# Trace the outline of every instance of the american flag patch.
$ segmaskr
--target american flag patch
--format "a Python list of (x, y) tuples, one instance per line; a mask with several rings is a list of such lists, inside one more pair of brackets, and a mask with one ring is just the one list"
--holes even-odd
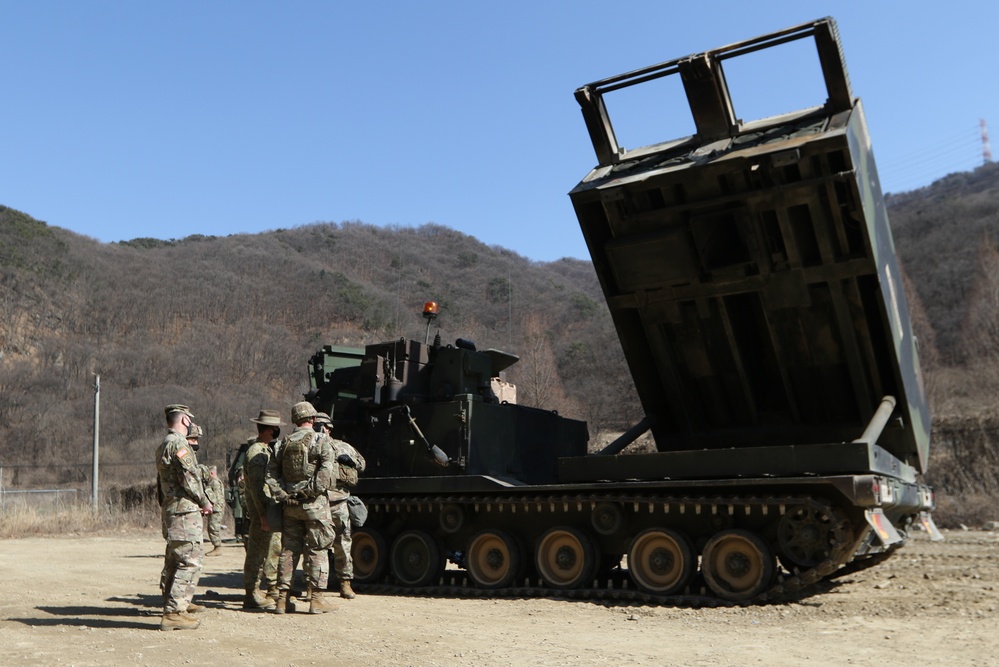
[(178, 458), (182, 458), (187, 455), (188, 451), (187, 447), (183, 447), (177, 451), (177, 456)]

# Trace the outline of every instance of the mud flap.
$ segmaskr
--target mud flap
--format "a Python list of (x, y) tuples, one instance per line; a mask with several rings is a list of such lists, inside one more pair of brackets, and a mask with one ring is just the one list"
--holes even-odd
[(873, 508), (865, 511), (865, 517), (884, 547), (888, 547), (892, 545), (903, 541), (902, 537), (884, 514), (880, 508)]
[(919, 519), (920, 523), (929, 536), (931, 540), (935, 542), (944, 540), (945, 538), (936, 526), (929, 512), (920, 512)]

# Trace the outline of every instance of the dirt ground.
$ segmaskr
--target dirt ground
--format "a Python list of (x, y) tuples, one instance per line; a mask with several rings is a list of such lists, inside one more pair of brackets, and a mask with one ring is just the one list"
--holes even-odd
[(198, 631), (158, 631), (160, 610), (157, 586), (164, 544), (158, 535), (0, 540), (0, 665), (181, 665), (186, 664), (323, 665), (341, 662), (353, 665), (680, 665), (766, 666), (903, 664), (980, 666), (999, 665), (999, 532), (950, 531), (943, 543), (932, 543), (922, 532), (886, 564), (841, 578), (832, 589), (791, 604), (739, 608), (693, 609), (541, 599), (435, 599), (362, 595), (327, 615), (247, 613), (240, 610), (242, 547), (228, 543), (219, 557), (208, 557), (196, 600), (208, 607)]

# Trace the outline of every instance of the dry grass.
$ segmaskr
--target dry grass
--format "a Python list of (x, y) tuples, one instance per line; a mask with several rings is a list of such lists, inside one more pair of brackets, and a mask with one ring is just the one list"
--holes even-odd
[(22, 505), (14, 505), (0, 510), (0, 539), (22, 538), (32, 536), (49, 536), (130, 532), (140, 532), (160, 529), (159, 507), (146, 505), (125, 509), (118, 505), (108, 504), (101, 507), (95, 512), (88, 504), (80, 503), (66, 506), (51, 508)]
[(938, 488), (936, 498), (937, 506), (933, 514), (935, 523), (942, 528), (981, 528), (994, 521), (999, 521), (999, 499), (994, 495), (986, 493), (969, 493), (953, 496), (942, 493)]

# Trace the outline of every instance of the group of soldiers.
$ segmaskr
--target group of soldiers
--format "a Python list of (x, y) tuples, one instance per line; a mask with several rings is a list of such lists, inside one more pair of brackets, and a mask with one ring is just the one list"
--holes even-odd
[[(278, 411), (262, 410), (254, 420), (258, 435), (247, 451), (243, 465), (248, 531), (243, 575), (245, 594), (242, 607), (248, 610), (268, 610), (280, 614), (295, 610), (292, 585), (299, 558), (302, 562), (310, 614), (321, 614), (336, 608), (325, 599), (330, 573), (328, 552), (332, 548), (341, 597), (349, 599), (356, 597), (352, 589), (351, 524), (347, 499), (365, 465), (363, 457), (346, 442), (332, 438), (331, 418), (304, 401), (294, 405), (290, 414), (295, 430), (281, 439), (282, 422)], [(161, 581), (164, 603), (161, 630), (196, 629), (201, 622), (192, 615), (205, 609), (192, 600), (202, 568), (203, 548), (202, 516), (209, 517), (208, 535), (214, 547), (208, 554), (219, 554), (223, 496), (221, 483), (213, 467), (203, 471), (195, 455), (202, 432), (188, 406), (173, 404), (165, 408), (168, 431), (157, 453), (158, 488), (167, 547)]]

